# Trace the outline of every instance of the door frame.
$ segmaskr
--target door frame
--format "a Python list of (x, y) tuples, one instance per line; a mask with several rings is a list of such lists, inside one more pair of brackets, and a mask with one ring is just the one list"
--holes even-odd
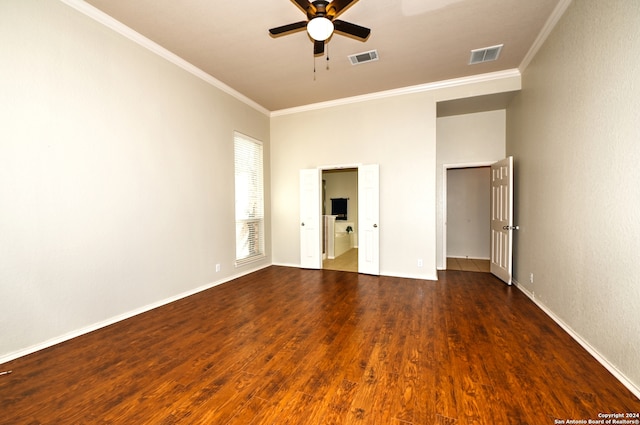
[(449, 169), (478, 168), (489, 167), (500, 160), (494, 160), (492, 161), (487, 161), (463, 163), (447, 164), (443, 164), (442, 185), (442, 233), (441, 231), (442, 239), (442, 255), (443, 261), (442, 260), (443, 270), (447, 270), (447, 191), (447, 173)]
[[(363, 163), (356, 163), (354, 164), (328, 165), (319, 166), (314, 169), (317, 169), (320, 180), (322, 183), (322, 173), (327, 170), (346, 169), (353, 169), (359, 172), (360, 168), (367, 165)], [(361, 198), (360, 193), (358, 193), (358, 211), (361, 211), (361, 204), (360, 206)], [(320, 241), (322, 238), (322, 227), (317, 228), (320, 235)], [(358, 239), (361, 239), (362, 234), (358, 229)], [(320, 261), (322, 262), (322, 254), (320, 251)], [(360, 273), (360, 267), (358, 267), (358, 273)], [(319, 211), (320, 215), (322, 215), (322, 211)], [(322, 269), (322, 263), (320, 265), (320, 269)], [(360, 245), (360, 241), (358, 241), (359, 246)], [(319, 188), (322, 190), (322, 187)], [(359, 190), (359, 183), (358, 188)], [(379, 245), (378, 248), (379, 251)]]
[[(357, 174), (359, 167), (364, 164), (353, 164), (331, 165), (326, 165), (317, 167), (319, 171), (321, 182), (322, 185), (322, 177), (324, 171), (337, 170), (355, 170)], [(358, 193), (358, 202), (360, 202), (360, 197)], [(320, 215), (322, 219), (322, 211), (320, 211)], [(358, 238), (360, 237), (360, 233), (358, 231)], [(322, 233), (320, 237), (322, 241)], [(321, 262), (321, 264), (321, 270), (323, 267)], [(322, 232), (322, 227), (319, 231)], [(356, 189), (357, 191), (357, 184)], [(322, 186), (321, 189), (322, 191)]]

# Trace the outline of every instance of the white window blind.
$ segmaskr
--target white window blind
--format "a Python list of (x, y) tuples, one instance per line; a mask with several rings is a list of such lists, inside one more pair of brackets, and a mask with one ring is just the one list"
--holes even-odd
[(261, 142), (235, 131), (234, 136), (235, 175), (235, 211), (236, 233), (236, 266), (264, 257), (264, 208), (263, 185), (263, 147)]

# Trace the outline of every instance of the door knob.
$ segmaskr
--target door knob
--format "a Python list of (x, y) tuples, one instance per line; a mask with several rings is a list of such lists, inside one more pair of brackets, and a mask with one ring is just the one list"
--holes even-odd
[(301, 226), (305, 226), (305, 223), (303, 222), (302, 221)]
[(373, 227), (376, 228), (379, 226), (377, 224), (373, 224)]

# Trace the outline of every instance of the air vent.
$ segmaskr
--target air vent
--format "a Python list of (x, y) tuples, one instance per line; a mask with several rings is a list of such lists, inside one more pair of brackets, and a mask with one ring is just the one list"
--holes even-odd
[(479, 63), (492, 61), (497, 60), (501, 51), (503, 44), (499, 45), (478, 49), (471, 50), (471, 55), (469, 63), (470, 65)]
[(355, 65), (364, 63), (378, 60), (378, 54), (377, 50), (372, 50), (370, 51), (347, 56), (352, 65)]

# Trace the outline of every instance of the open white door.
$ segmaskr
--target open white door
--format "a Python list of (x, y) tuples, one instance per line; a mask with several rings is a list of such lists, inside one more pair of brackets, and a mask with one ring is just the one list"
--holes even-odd
[(490, 272), (511, 286), (512, 281), (512, 250), (513, 230), (517, 228), (513, 226), (513, 157), (509, 157), (497, 162), (491, 166), (491, 261), (490, 268)]
[(322, 269), (321, 223), (321, 171), (318, 169), (302, 169), (300, 172), (300, 259), (302, 268), (317, 269)]
[(379, 164), (365, 165), (358, 167), (358, 195), (359, 199), (358, 220), (358, 233), (359, 237), (358, 244), (359, 248), (358, 257), (358, 269), (359, 273), (375, 275), (379, 275), (380, 271), (379, 260)]

